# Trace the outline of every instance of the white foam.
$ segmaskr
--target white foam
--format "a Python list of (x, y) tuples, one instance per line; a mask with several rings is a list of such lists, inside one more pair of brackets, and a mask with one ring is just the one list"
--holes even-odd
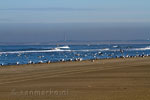
[(74, 51), (81, 52), (79, 51), (84, 52), (97, 51), (109, 51), (110, 49), (109, 48), (101, 49), (94, 49), (80, 50), (65, 50), (57, 48), (55, 48), (51, 50), (37, 50), (23, 51), (12, 51), (4, 52), (0, 52), (0, 54), (16, 54), (20, 53), (18, 54), (27, 53), (42, 53), (55, 52), (76, 52)]
[(112, 47), (114, 48), (118, 48), (118, 46), (116, 45), (114, 46)]
[(130, 50), (140, 51), (149, 50), (150, 50), (150, 46), (143, 48), (136, 48)]
[(40, 50), (26, 51), (18, 51), (4, 52), (0, 52), (0, 54), (10, 54), (23, 53), (42, 53), (46, 52), (44, 53), (49, 52), (58, 52), (69, 51), (71, 50), (63, 50), (59, 49), (56, 49), (52, 50)]
[(68, 46), (63, 46), (61, 47), (57, 47), (55, 48), (62, 49), (70, 49), (70, 47)]
[(106, 49), (92, 49), (80, 50), (71, 50), (74, 51), (80, 51), (84, 52), (95, 51), (109, 51), (111, 49), (108, 48), (104, 48)]

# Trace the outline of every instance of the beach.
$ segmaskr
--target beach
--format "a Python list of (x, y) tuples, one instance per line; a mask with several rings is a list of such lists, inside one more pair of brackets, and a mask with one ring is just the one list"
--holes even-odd
[(136, 58), (124, 58), (110, 59), (96, 60), (93, 62), (89, 60), (85, 61), (69, 62), (61, 62), (46, 64), (27, 64), (23, 65), (5, 66), (0, 66), (0, 100), (149, 100), (150, 98), (150, 57), (141, 58), (143, 57)]

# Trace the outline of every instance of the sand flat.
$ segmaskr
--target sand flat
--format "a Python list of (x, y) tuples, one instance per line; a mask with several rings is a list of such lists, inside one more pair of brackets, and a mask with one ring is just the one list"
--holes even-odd
[(145, 58), (138, 58), (118, 59), (114, 59), (98, 60), (94, 62), (89, 61), (77, 62), (54, 63), (50, 64), (42, 64), (28, 65), (10, 66), (0, 67), (0, 100), (149, 100), (150, 98), (150, 56)]

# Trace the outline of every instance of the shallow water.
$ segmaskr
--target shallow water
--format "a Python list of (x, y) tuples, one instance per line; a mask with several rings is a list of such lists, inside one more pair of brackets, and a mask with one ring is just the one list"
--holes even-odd
[[(35, 45), (17, 46), (0, 46), (0, 64), (5, 65), (16, 65), (17, 61), (20, 64), (26, 64), (30, 61), (37, 63), (42, 61), (44, 63), (48, 61), (55, 62), (57, 62), (63, 59), (66, 61), (70, 59), (74, 60), (77, 58), (82, 58), (83, 60), (94, 59), (113, 58), (114, 58), (117, 56), (127, 56), (125, 55), (133, 56), (145, 54), (150, 55), (150, 45), (146, 44), (120, 44), (118, 45), (69, 45), (69, 47), (60, 46), (48, 45)], [(121, 53), (123, 52), (119, 52), (123, 50), (125, 52)]]

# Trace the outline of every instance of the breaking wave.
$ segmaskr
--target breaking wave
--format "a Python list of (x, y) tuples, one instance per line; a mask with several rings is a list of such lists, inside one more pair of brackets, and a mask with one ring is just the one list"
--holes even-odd
[(36, 50), (22, 51), (12, 51), (4, 52), (0, 52), (0, 54), (12, 54), (25, 53), (42, 53), (55, 52), (84, 52), (97, 51), (109, 51), (110, 49), (109, 48), (101, 49), (93, 49), (79, 50), (72, 50), (68, 49), (70, 50), (65, 50), (61, 49), (58, 47), (56, 48), (55, 48), (51, 50)]
[[(104, 51), (120, 51), (120, 49), (111, 49), (107, 48), (101, 49), (83, 49), (79, 50), (81, 49), (77, 50), (71, 50), (69, 46), (61, 46), (63, 47), (58, 47), (47, 50), (48, 49), (44, 50), (45, 49), (41, 50), (35, 50), (37, 49), (33, 50), (25, 50), (11, 51), (0, 52), (0, 54), (13, 54), (28, 53), (42, 53), (57, 52), (88, 52), (101, 51), (101, 52)], [(148, 46), (144, 48), (137, 48), (123, 49), (121, 50), (130, 51), (141, 51), (150, 50), (150, 46)]]
[(150, 50), (150, 46), (148, 46), (144, 48), (138, 48), (128, 49), (130, 50), (137, 51), (141, 51)]

